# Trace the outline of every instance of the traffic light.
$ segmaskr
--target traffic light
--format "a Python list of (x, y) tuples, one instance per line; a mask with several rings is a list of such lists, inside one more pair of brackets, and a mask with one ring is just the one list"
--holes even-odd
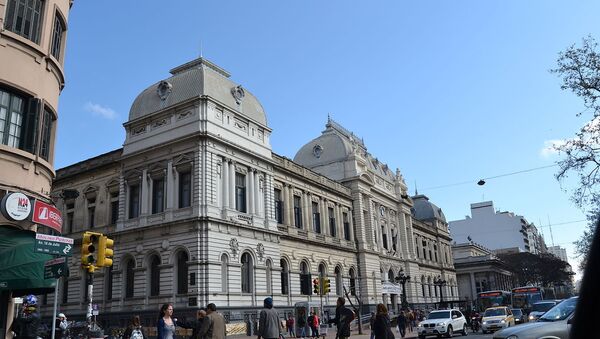
[(109, 238), (103, 234), (99, 239), (98, 260), (97, 267), (107, 267), (112, 266), (113, 262), (113, 250), (114, 240)]
[(90, 272), (94, 272), (96, 265), (97, 261), (96, 256), (97, 255), (96, 251), (98, 247), (99, 236), (102, 234), (91, 232), (85, 232), (83, 235), (81, 250), (81, 260), (82, 266)]
[(320, 294), (320, 287), (319, 280), (320, 279), (317, 278), (313, 279), (313, 292), (316, 294)]
[(330, 279), (328, 278), (324, 278), (323, 281), (323, 294), (328, 294), (330, 291)]

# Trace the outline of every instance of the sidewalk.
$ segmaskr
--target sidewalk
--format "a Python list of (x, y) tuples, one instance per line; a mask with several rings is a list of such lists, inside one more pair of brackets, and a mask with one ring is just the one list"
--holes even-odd
[[(364, 329), (362, 334), (358, 334), (358, 330), (353, 330), (351, 335), (348, 339), (370, 339), (370, 333), (371, 333), (370, 329)], [(330, 328), (327, 333), (325, 337), (327, 339), (335, 339), (336, 335), (335, 328)], [(405, 337), (405, 339), (410, 338), (417, 338), (417, 334), (416, 329), (412, 332), (407, 330)], [(236, 335), (235, 338), (238, 339), (256, 339), (256, 336)], [(402, 339), (398, 332), (397, 328), (393, 328), (394, 335), (396, 339)], [(286, 335), (285, 338), (288, 339), (294, 338)], [(311, 339), (308, 337), (304, 339)]]

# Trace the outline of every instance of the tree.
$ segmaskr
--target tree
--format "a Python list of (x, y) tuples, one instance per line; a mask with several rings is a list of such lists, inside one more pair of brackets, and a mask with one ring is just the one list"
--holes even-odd
[(573, 274), (570, 270), (568, 263), (550, 254), (546, 253), (537, 255), (527, 252), (521, 252), (517, 253), (509, 253), (497, 255), (515, 275), (517, 281), (520, 286), (533, 285), (548, 287), (561, 284), (569, 283)]
[(574, 172), (578, 179), (578, 185), (572, 192), (572, 199), (579, 207), (587, 210), (590, 223), (581, 238), (575, 242), (577, 254), (583, 259), (580, 268), (585, 267), (590, 245), (594, 232), (596, 219), (600, 211), (597, 207), (600, 203), (600, 150), (600, 53), (596, 51), (598, 46), (594, 38), (589, 36), (584, 38), (580, 47), (573, 45), (560, 53), (557, 62), (557, 68), (551, 70), (551, 72), (559, 75), (562, 79), (561, 89), (570, 91), (582, 99), (586, 109), (575, 115), (589, 114), (591, 119), (576, 133), (574, 137), (554, 146), (565, 157), (558, 162), (559, 168), (556, 178), (561, 182)]

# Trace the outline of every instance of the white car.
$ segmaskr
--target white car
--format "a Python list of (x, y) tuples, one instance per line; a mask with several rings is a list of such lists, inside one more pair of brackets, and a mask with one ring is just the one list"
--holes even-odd
[(445, 335), (450, 338), (456, 332), (461, 332), (465, 337), (467, 334), (467, 323), (463, 314), (457, 310), (436, 310), (438, 311), (433, 311), (428, 315), (426, 320), (420, 322), (417, 327), (418, 336), (420, 339), (425, 338), (428, 336), (434, 336)]

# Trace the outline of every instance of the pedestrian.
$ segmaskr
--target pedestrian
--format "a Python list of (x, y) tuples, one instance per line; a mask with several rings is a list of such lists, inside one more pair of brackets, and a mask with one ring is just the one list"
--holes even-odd
[(354, 312), (345, 306), (345, 297), (338, 297), (336, 304), (337, 305), (335, 318), (328, 321), (328, 323), (332, 324), (336, 324), (337, 332), (336, 339), (347, 339), (350, 335), (350, 324), (354, 319)]
[(319, 332), (320, 320), (316, 312), (317, 311), (313, 311), (311, 317), (309, 317), (309, 321), (308, 321), (311, 331), (311, 335), (314, 339), (319, 337)]
[(376, 308), (377, 313), (376, 314), (376, 318), (374, 323), (375, 339), (395, 339), (395, 338), (391, 329), (391, 322), (388, 313), (388, 311), (385, 305), (380, 303)]
[(287, 333), (288, 333), (290, 337), (296, 337), (294, 329), (295, 321), (293, 316), (292, 313), (289, 313), (286, 322)]
[(281, 333), (280, 323), (281, 324), (279, 316), (277, 312), (273, 307), (273, 300), (270, 296), (264, 299), (263, 306), (265, 307), (260, 311), (259, 318), (259, 324), (258, 333), (257, 339), (278, 339)]
[(174, 339), (175, 335), (175, 324), (178, 319), (172, 319), (172, 315), (174, 310), (172, 304), (167, 303), (163, 304), (160, 310), (160, 315), (157, 324), (157, 339)]
[(129, 325), (126, 329), (123, 334), (123, 339), (146, 339), (147, 337), (143, 328), (141, 325), (140, 321), (140, 317), (138, 315), (134, 315), (131, 320)]
[(415, 326), (416, 328), (416, 322), (415, 317), (414, 310), (410, 310), (408, 316), (409, 326), (411, 333), (414, 329)]
[(306, 324), (307, 326), (306, 312), (304, 308), (299, 309), (298, 321), (297, 322), (300, 333), (301, 334), (297, 335), (303, 339), (306, 337)]
[(405, 314), (404, 311), (400, 311), (400, 312), (397, 318), (397, 325), (399, 333), (403, 339), (405, 337), (407, 324), (407, 319)]
[(225, 320), (223, 316), (218, 312), (215, 303), (209, 303), (206, 308), (206, 317), (203, 319), (200, 330), (198, 331), (197, 338), (206, 339), (224, 339), (226, 336), (226, 331)]
[(24, 298), (22, 311), (13, 322), (10, 329), (14, 332), (14, 339), (37, 339), (41, 320), (41, 318), (37, 310), (37, 298), (33, 295), (29, 295)]
[(64, 313), (59, 313), (56, 320), (55, 321), (55, 338), (58, 339), (67, 338), (68, 323), (66, 317)]
[(196, 313), (196, 319), (191, 321), (178, 321), (177, 320), (176, 325), (187, 329), (192, 329), (192, 333), (189, 339), (202, 339), (197, 335), (200, 331), (202, 326), (202, 322), (203, 322), (206, 316), (206, 310), (202, 308), (203, 309), (199, 309)]
[(375, 312), (371, 312), (371, 316), (369, 321), (370, 325), (371, 332), (370, 337), (370, 339), (374, 339), (375, 335), (374, 328), (375, 316)]

